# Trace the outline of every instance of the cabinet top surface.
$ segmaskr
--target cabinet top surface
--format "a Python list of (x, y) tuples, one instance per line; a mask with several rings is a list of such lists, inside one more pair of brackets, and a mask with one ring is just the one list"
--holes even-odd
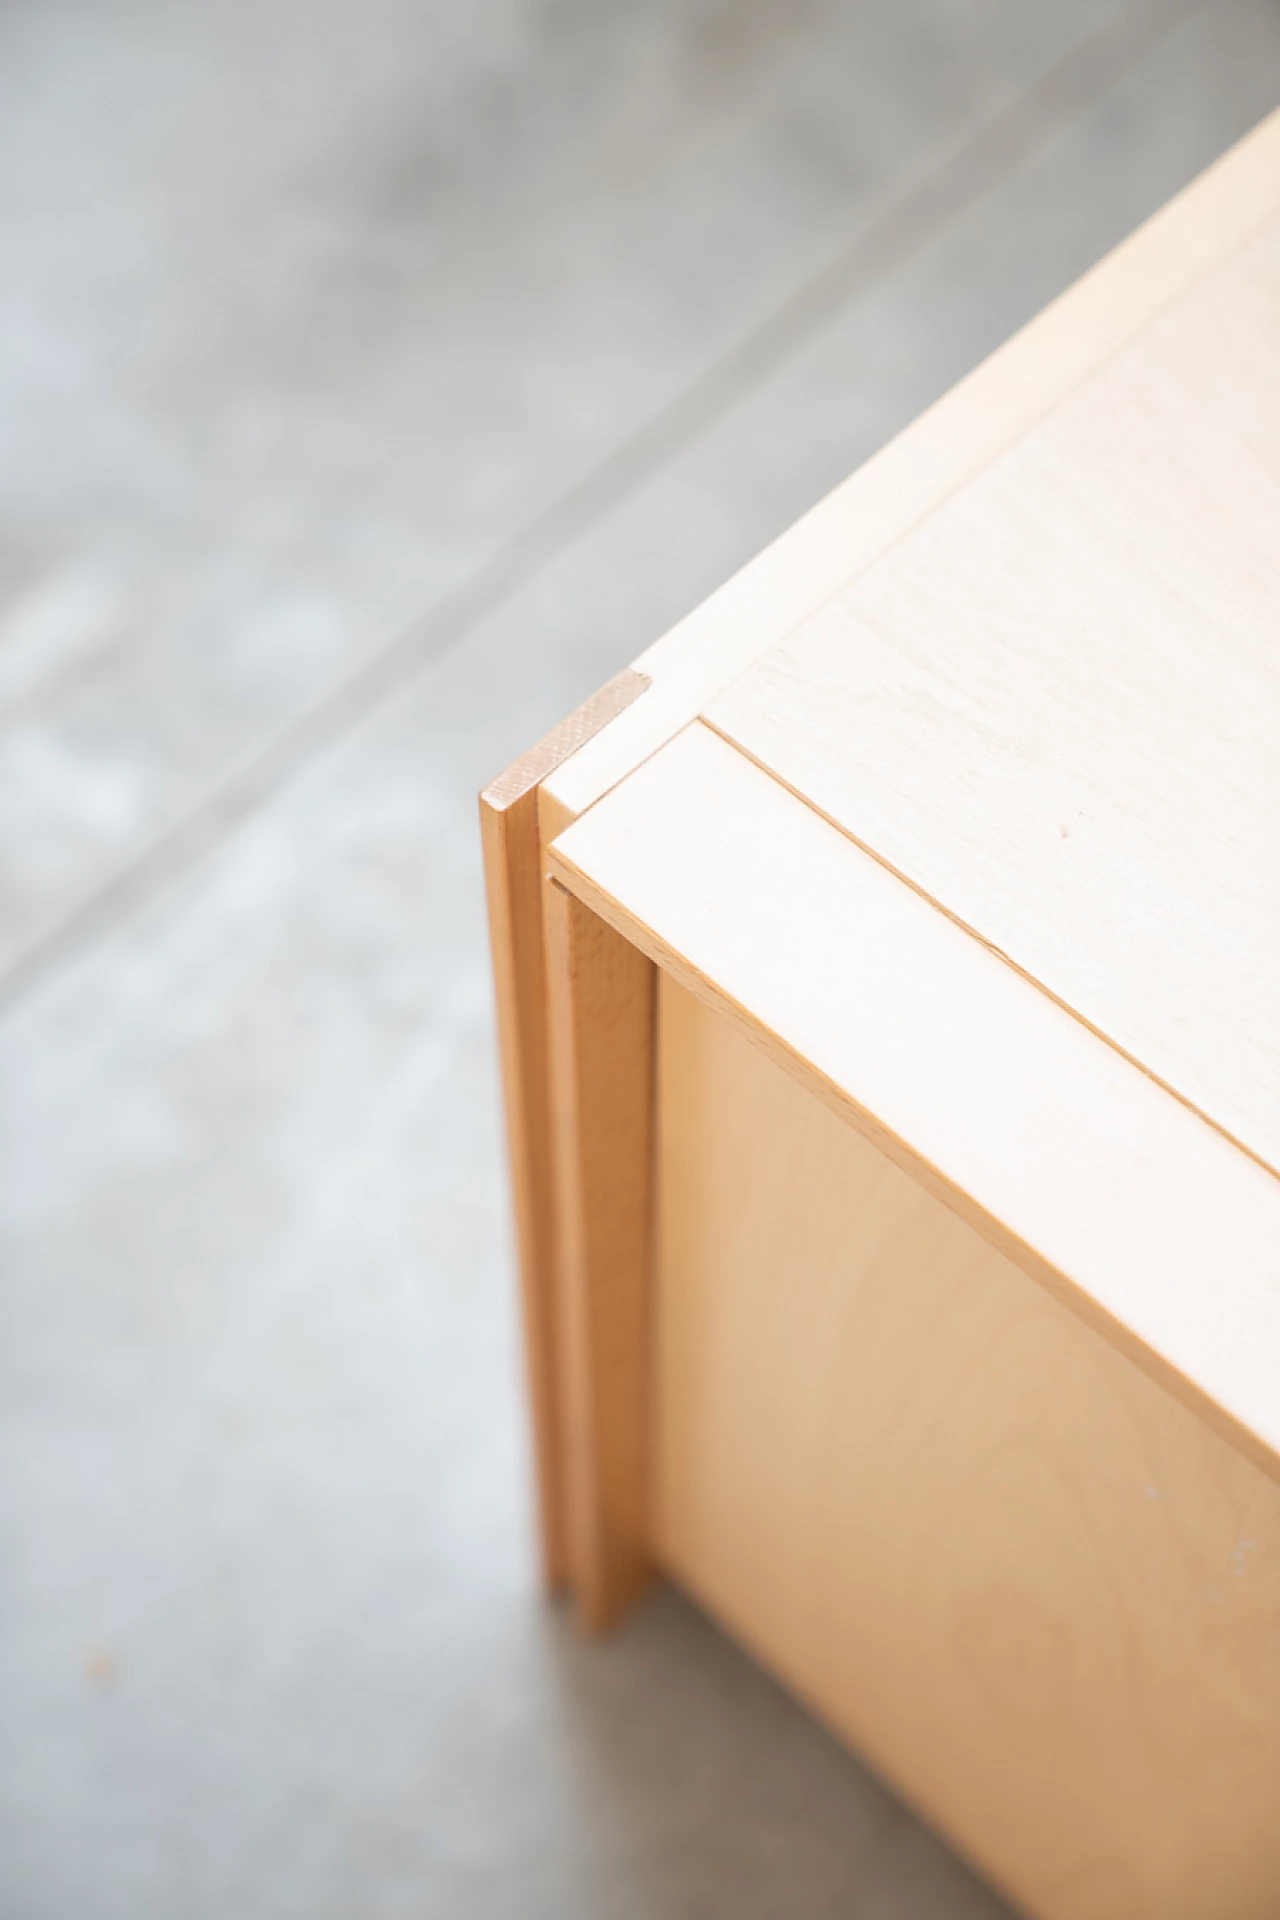
[(1275, 1172), (1280, 1170), (1280, 219), (1272, 220), (1111, 362), (706, 707), (708, 723)]

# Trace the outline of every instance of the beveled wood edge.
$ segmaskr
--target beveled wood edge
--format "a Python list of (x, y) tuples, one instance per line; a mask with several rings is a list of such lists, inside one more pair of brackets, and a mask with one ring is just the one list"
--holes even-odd
[(481, 807), (502, 813), (525, 798), (567, 760), (650, 687), (650, 677), (632, 667), (620, 671), (530, 747), (481, 791)]
[(645, 701), (565, 757), (541, 781), (540, 796), (545, 844), (690, 722), (719, 693), (1128, 345), (1280, 208), (1280, 113), (1278, 109), (1223, 155), (855, 472), (636, 659), (633, 666), (653, 683)]
[[(551, 876), (702, 1000), (723, 1012), (802, 1084), (1278, 1483), (1280, 1476), (1280, 1182), (707, 726), (695, 722), (547, 848)], [(909, 1124), (894, 1114), (891, 1078), (870, 1091), (841, 1070), (855, 999), (862, 1019), (931, 1052)], [(872, 1016), (847, 963), (824, 968), (820, 956), (851, 954), (849, 915), (857, 901), (893, 932), (882, 974), (915, 986)], [(1036, 1168), (1035, 1192), (1024, 1191), (1028, 1133), (1046, 1121), (1045, 1086), (1054, 1088), (1054, 1165)], [(788, 881), (803, 872), (822, 874), (821, 888), (789, 900)], [(987, 1114), (972, 1114), (980, 1090)]]
[(556, 1330), (556, 1269), (543, 910), (544, 872), (538, 810), (539, 785), (553, 769), (647, 690), (647, 677), (628, 669), (606, 684), (480, 793), (479, 808), (517, 1257), (521, 1290), (526, 1374), (532, 1426), (541, 1560), (545, 1585), (553, 1593), (565, 1590), (570, 1578)]

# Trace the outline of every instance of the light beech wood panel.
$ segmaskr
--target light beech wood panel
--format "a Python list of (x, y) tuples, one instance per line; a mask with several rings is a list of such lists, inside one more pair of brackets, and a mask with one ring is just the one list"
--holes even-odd
[(663, 967), (738, 1020), (788, 1068), (895, 1160), (1277, 1478), (1280, 1471), (1280, 1181), (708, 728), (692, 726), (563, 834), (548, 852), (553, 873)]
[(539, 834), (538, 785), (552, 769), (640, 695), (649, 683), (629, 670), (608, 683), (480, 793), (479, 807), (525, 1342), (526, 1366), (535, 1458), (543, 1577), (552, 1592), (563, 1588), (569, 1575), (562, 1479), (555, 1325), (556, 1266), (551, 1162), (543, 908), (543, 861)]
[(1142, 334), (1156, 318), (1280, 209), (1280, 120), (1270, 117), (867, 463), (633, 663), (654, 683), (648, 695), (548, 774), (541, 788), (545, 844), (700, 712), (715, 695), (1028, 430), (1034, 423)]
[(709, 707), (712, 724), (1263, 1160), (1280, 1170), (1280, 227), (1277, 219), (1151, 328), (1139, 341)]
[(1152, 320), (1263, 223), (1280, 200), (1280, 116), (1273, 116), (641, 658), (638, 673), (620, 675), (482, 795), (487, 880), (532, 1405), (539, 1466), (544, 1562), (552, 1586), (564, 1578), (564, 1547), (556, 1464), (557, 1394), (551, 1325), (556, 1277), (550, 1176), (541, 887), (545, 850), (554, 836), (671, 737), (740, 672), (889, 548), (1062, 398), (1142, 332)]
[(562, 1465), (570, 1578), (583, 1624), (594, 1631), (606, 1627), (638, 1596), (649, 1576), (649, 1368), (655, 968), (640, 952), (574, 897), (550, 883), (547, 901), (551, 1087), (556, 1204)]
[(732, 1023), (664, 976), (660, 991), (658, 1249), (655, 1307), (655, 1547), (662, 1563), (1032, 1913), (1062, 1920), (1273, 1920), (1280, 1902), (1280, 1489), (773, 1062)]

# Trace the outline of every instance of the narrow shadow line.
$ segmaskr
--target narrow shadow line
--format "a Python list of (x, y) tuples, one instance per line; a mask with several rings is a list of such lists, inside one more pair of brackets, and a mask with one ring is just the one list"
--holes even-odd
[(993, 188), (1001, 178), (1206, 4), (1206, 0), (1154, 0), (1102, 25), (1059, 59), (1040, 78), (888, 199), (855, 241), (606, 458), (507, 541), (473, 576), (321, 698), (126, 869), (94, 893), (0, 977), (1, 1019), (219, 846), (326, 750), (352, 733), (475, 625), (523, 589), (554, 559), (783, 366), (825, 325)]

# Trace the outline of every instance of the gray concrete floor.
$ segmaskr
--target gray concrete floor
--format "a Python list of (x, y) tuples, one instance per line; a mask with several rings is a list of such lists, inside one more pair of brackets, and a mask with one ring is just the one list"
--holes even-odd
[(1272, 0), (672, 0), (298, 1), (11, 0), (0, 15), (0, 1911), (8, 1920), (599, 1915), (974, 1920), (1004, 1911), (924, 1829), (680, 1597), (663, 1593), (608, 1647), (583, 1646), (536, 1594), (473, 790), (860, 460), (1280, 99), (1280, 7)]

